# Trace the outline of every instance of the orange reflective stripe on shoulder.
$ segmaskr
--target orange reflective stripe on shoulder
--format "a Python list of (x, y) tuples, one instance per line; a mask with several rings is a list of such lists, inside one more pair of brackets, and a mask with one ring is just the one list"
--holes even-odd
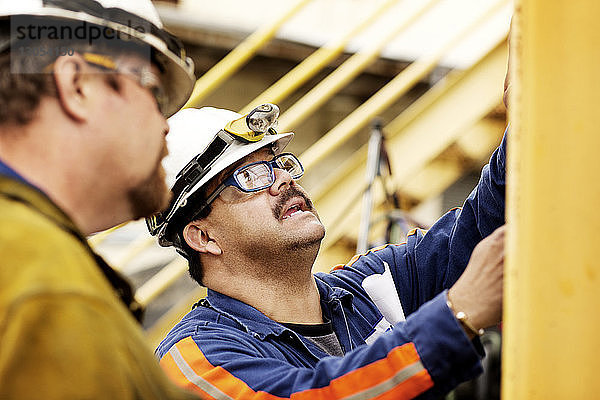
[[(422, 364), (413, 343), (408, 343), (392, 349), (385, 358), (364, 366), (332, 380), (328, 386), (293, 393), (290, 398), (301, 400), (329, 400), (333, 399), (348, 400), (359, 400), (375, 398), (382, 399), (410, 399), (434, 386), (429, 374)], [(242, 381), (221, 367), (215, 367), (207, 360), (192, 338), (188, 337), (177, 343), (161, 360), (161, 365), (174, 382), (180, 385), (210, 398), (218, 400), (242, 399), (263, 400), (280, 400), (284, 398), (261, 391), (255, 391)]]
[[(373, 252), (376, 252), (384, 249), (390, 246), (401, 246), (407, 243), (403, 242), (398, 244), (392, 243), (385, 244), (370, 249), (364, 253), (354, 255), (347, 264), (339, 264), (333, 267), (330, 272), (352, 266), (359, 258)], [(407, 233), (407, 237), (416, 234), (417, 231), (424, 231), (419, 228), (414, 228)]]
[(359, 258), (368, 254), (372, 252), (374, 252), (382, 250), (389, 246), (398, 246), (404, 244), (404, 243), (400, 244), (386, 244), (376, 247), (370, 249), (364, 253), (360, 254), (357, 254), (352, 257), (347, 264), (343, 265), (338, 265), (334, 267), (335, 270), (339, 269), (343, 269), (343, 268), (352, 266)]

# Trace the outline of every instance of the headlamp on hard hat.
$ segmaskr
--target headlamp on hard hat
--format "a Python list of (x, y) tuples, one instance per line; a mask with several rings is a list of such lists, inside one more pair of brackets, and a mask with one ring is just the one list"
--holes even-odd
[(266, 135), (277, 135), (275, 129), (279, 112), (279, 107), (273, 104), (268, 103), (258, 106), (246, 115), (228, 122), (216, 135), (208, 145), (182, 168), (177, 175), (175, 182), (171, 190), (175, 198), (164, 212), (156, 214), (146, 219), (149, 232), (163, 241), (165, 231), (168, 224), (180, 210), (186, 207), (189, 194), (201, 180), (209, 174), (214, 163), (235, 143), (242, 144), (257, 143), (264, 139)]

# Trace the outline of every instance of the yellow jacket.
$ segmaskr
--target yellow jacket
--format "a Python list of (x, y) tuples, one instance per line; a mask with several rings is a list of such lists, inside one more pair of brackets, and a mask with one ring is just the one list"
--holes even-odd
[(143, 399), (188, 398), (192, 396), (173, 387), (158, 365), (142, 334), (140, 327), (124, 303), (134, 312), (140, 311), (132, 297), (128, 284), (90, 249), (85, 239), (67, 216), (43, 194), (30, 186), (0, 174), (0, 399)]

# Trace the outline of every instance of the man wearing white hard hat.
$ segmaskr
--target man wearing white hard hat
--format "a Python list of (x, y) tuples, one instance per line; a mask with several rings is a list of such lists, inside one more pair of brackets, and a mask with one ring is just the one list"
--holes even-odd
[(293, 133), (277, 134), (274, 128), (279, 109), (266, 103), (244, 117), (230, 111), (210, 108), (183, 110), (170, 119), (169, 156), (164, 160), (174, 196), (168, 208), (147, 220), (149, 229), (163, 246), (173, 246), (188, 260), (191, 276), (209, 292), (168, 334), (155, 351), (168, 375), (178, 384), (214, 399), (315, 398), (329, 399), (406, 398), (436, 398), (481, 372), (479, 336), (484, 328), (497, 324), (501, 318), (503, 249), (505, 140), (482, 172), (481, 181), (463, 206), (444, 215), (427, 233), (417, 231), (409, 235), (407, 242), (373, 249), (329, 273), (310, 273), (325, 230), (307, 194), (297, 181), (305, 171), (296, 156), (283, 152)]
[(172, 384), (155, 361), (138, 324), (142, 312), (127, 281), (92, 251), (84, 236), (129, 220), (144, 217), (164, 207), (170, 201), (160, 160), (166, 152), (167, 118), (185, 103), (194, 85), (193, 66), (178, 40), (165, 31), (150, 0), (22, 0), (0, 2), (0, 264), (0, 399), (147, 399), (188, 398), (192, 395)]

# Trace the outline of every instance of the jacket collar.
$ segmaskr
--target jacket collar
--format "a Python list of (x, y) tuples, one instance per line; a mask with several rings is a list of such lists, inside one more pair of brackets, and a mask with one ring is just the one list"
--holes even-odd
[[(242, 326), (245, 330), (261, 340), (265, 340), (269, 335), (279, 336), (286, 332), (291, 332), (290, 329), (271, 319), (255, 308), (245, 303), (210, 289), (208, 289), (208, 294), (206, 298), (209, 307), (213, 309), (235, 321)], [(315, 277), (316, 282), (321, 298), (321, 304), (324, 314), (328, 317), (332, 316), (329, 309), (333, 303), (339, 300), (343, 305), (351, 304), (353, 295), (345, 289), (330, 286), (323, 281)]]
[(353, 294), (347, 290), (343, 288), (331, 286), (327, 283), (316, 276), (314, 276), (320, 295), (321, 303), (323, 310), (327, 310), (330, 306), (329, 305), (334, 302), (340, 301), (343, 305), (347, 307), (351, 307), (353, 298)]
[(0, 161), (0, 175), (4, 175), (19, 181), (30, 184), (27, 180), (12, 168), (1, 160)]
[(43, 192), (38, 188), (30, 183), (17, 173), (5, 164), (0, 161), (0, 193), (4, 196), (28, 205), (64, 229), (74, 234), (79, 238), (83, 238), (83, 236), (70, 218)]

